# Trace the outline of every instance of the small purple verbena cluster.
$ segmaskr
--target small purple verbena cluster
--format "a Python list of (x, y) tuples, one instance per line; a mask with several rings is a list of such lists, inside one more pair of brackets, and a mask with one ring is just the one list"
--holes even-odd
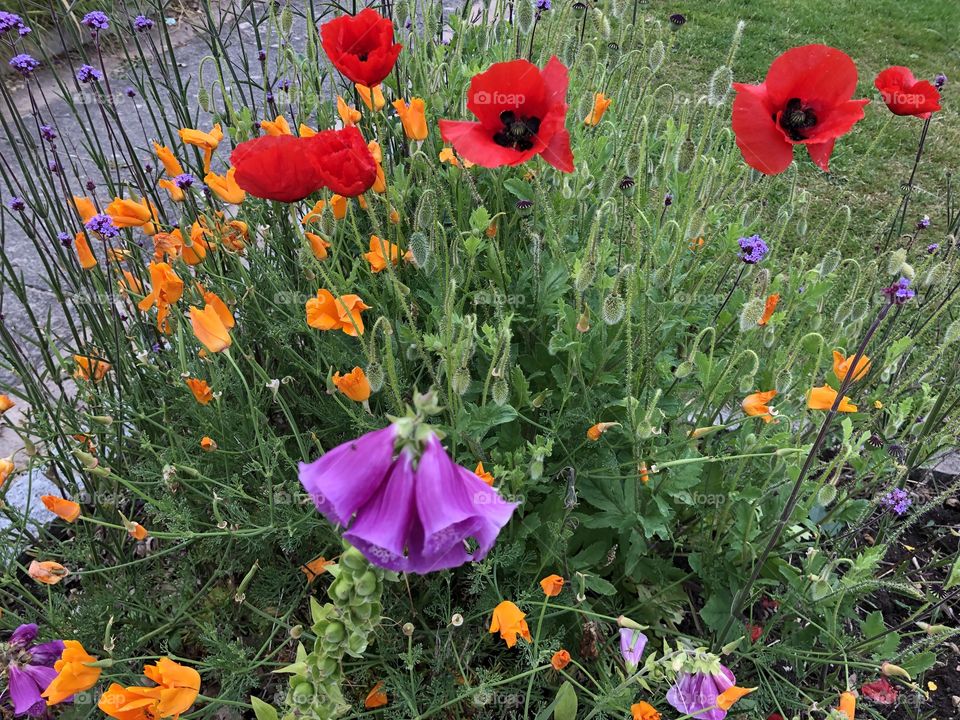
[(76, 79), (80, 82), (85, 84), (94, 81), (98, 81), (102, 79), (102, 74), (100, 71), (88, 64), (83, 64), (76, 72)]
[(546, 11), (551, 9), (551, 0), (536, 0), (535, 6), (538, 11)]
[(10, 198), (7, 202), (8, 207), (12, 210), (17, 212), (25, 210), (26, 205), (25, 201), (21, 198), (15, 196)]
[(27, 77), (40, 66), (40, 62), (27, 53), (22, 53), (16, 55), (9, 60), (9, 66), (18, 71), (22, 76)]
[(943, 88), (947, 81), (946, 75), (942, 73), (938, 73), (935, 77), (934, 84), (937, 90), (941, 90)]
[(902, 305), (914, 297), (916, 293), (910, 287), (910, 280), (902, 276), (900, 279), (882, 291), (888, 298), (892, 304)]
[(917, 230), (924, 230), (929, 228), (931, 223), (929, 216), (925, 215), (917, 222)]
[(899, 516), (904, 515), (913, 503), (907, 492), (901, 488), (896, 488), (885, 495), (881, 500), (881, 504), (885, 506)]
[(48, 142), (52, 142), (56, 139), (57, 135), (56, 131), (52, 126), (44, 124), (40, 126), (39, 130), (42, 138)]
[(143, 15), (138, 15), (133, 22), (133, 26), (136, 31), (142, 33), (147, 32), (153, 28), (155, 24), (153, 20)]
[(183, 173), (178, 175), (174, 179), (174, 183), (179, 189), (183, 190), (188, 189), (196, 182), (196, 178), (191, 173)]
[(91, 11), (86, 14), (81, 21), (82, 24), (90, 29), (93, 34), (109, 29), (110, 23), (108, 16), (103, 11)]
[(73, 237), (69, 233), (61, 231), (57, 236), (58, 241), (65, 247), (69, 247), (73, 241)]
[(673, 197), (672, 193), (668, 192), (667, 192), (664, 197), (664, 207), (668, 207), (673, 204)]
[(0, 11), (0, 35), (4, 35), (10, 31), (16, 29), (19, 36), (23, 37), (31, 32), (31, 28), (25, 24), (19, 15), (5, 11)]
[(939, 248), (940, 247), (938, 243), (932, 243), (927, 246), (927, 251), (929, 254), (933, 254), (937, 252)]
[(103, 214), (97, 214), (85, 223), (85, 228), (90, 231), (96, 233), (105, 238), (109, 239), (114, 238), (119, 236), (119, 230), (114, 224), (112, 219), (109, 215)]
[(739, 238), (738, 243), (741, 250), (740, 259), (747, 264), (756, 264), (763, 260), (769, 251), (767, 244), (762, 239), (759, 235), (754, 235), (749, 237), (743, 237)]

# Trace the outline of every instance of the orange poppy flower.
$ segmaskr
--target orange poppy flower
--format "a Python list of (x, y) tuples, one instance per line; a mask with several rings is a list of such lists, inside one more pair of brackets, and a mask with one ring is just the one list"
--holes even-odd
[(555, 597), (560, 594), (564, 585), (565, 581), (560, 575), (552, 574), (542, 579), (539, 583), (546, 597)]
[(213, 173), (207, 173), (203, 179), (206, 184), (220, 199), (229, 204), (241, 204), (245, 198), (246, 193), (235, 181), (236, 168), (230, 167), (224, 176)]
[(102, 671), (100, 667), (90, 667), (89, 664), (96, 663), (98, 659), (87, 652), (79, 641), (72, 640), (64, 640), (64, 649), (60, 657), (54, 664), (54, 669), (58, 674), (50, 683), (41, 695), (46, 699), (48, 706), (54, 706), (77, 694), (90, 689), (98, 682)]
[(287, 120), (282, 115), (278, 115), (274, 120), (264, 120), (260, 122), (260, 126), (268, 136), (292, 135), (292, 130)]
[(309, 326), (321, 330), (340, 330), (351, 336), (363, 335), (364, 329), (361, 313), (365, 310), (370, 309), (355, 293), (335, 298), (327, 289), (319, 289), (316, 298), (312, 298), (306, 302), (306, 318)]
[(482, 481), (491, 486), (494, 484), (495, 480), (494, 476), (484, 468), (482, 461), (477, 464), (474, 472)]
[(382, 153), (379, 144), (375, 141), (369, 141), (368, 148), (375, 160), (377, 169), (377, 176), (371, 188), (371, 190), (377, 193), (382, 193), (386, 192), (386, 183), (385, 174), (382, 165)]
[(81, 231), (75, 235), (74, 242), (75, 249), (80, 266), (85, 270), (89, 270), (96, 266), (98, 262), (91, 249), (85, 232)]
[(202, 310), (194, 305), (189, 308), (191, 323), (194, 334), (210, 353), (214, 353), (223, 351), (231, 346), (232, 340), (229, 330), (214, 305), (207, 303)]
[(326, 560), (323, 556), (319, 556), (300, 567), (302, 571), (307, 577), (308, 584), (313, 582), (318, 576), (326, 572), (327, 567), (336, 564), (332, 561)]
[[(856, 354), (847, 357), (837, 351), (833, 351), (833, 371), (838, 380), (842, 383), (849, 372)], [(868, 373), (871, 367), (871, 361), (868, 356), (862, 355), (857, 363), (856, 367), (852, 375), (852, 381), (858, 381), (864, 378)]]
[(105, 213), (110, 216), (115, 226), (119, 228), (134, 227), (141, 227), (145, 234), (152, 235), (157, 231), (154, 223), (158, 220), (157, 208), (145, 198), (139, 201), (116, 197), (106, 208)]
[(302, 123), (298, 127), (299, 136), (305, 138), (312, 137), (318, 134), (316, 130)]
[(210, 161), (212, 157), (212, 152), (218, 147), (219, 143), (224, 137), (220, 123), (216, 123), (208, 133), (197, 129), (187, 128), (181, 128), (179, 131), (179, 136), (184, 143), (198, 147), (204, 151), (204, 174), (208, 173), (210, 169)]
[(5, 483), (8, 478), (15, 469), (15, 465), (11, 456), (4, 458), (0, 458), (0, 488)]
[(143, 700), (149, 699), (151, 702), (145, 706), (148, 712), (148, 717), (157, 718), (177, 717), (191, 708), (199, 693), (201, 682), (199, 673), (192, 668), (178, 664), (169, 658), (160, 658), (155, 665), (146, 665), (143, 671), (145, 676), (156, 684), (156, 687), (146, 687), (136, 686), (125, 688), (126, 692)]
[(526, 615), (512, 601), (504, 601), (497, 605), (493, 612), (489, 632), (493, 633), (498, 632), (509, 648), (515, 647), (518, 635), (527, 641), (531, 641), (529, 629), (525, 620)]
[(325, 259), (329, 256), (327, 250), (331, 247), (331, 243), (327, 241), (319, 234), (309, 232), (305, 232), (304, 234), (310, 245), (312, 253), (316, 259), (321, 260)]
[(766, 326), (775, 311), (780, 299), (780, 295), (776, 293), (770, 295), (766, 298), (764, 311), (761, 318), (758, 322), (758, 326)]
[(108, 716), (120, 720), (154, 720), (153, 716), (149, 714), (148, 707), (153, 704), (151, 700), (144, 701), (141, 695), (130, 692), (117, 683), (112, 683), (107, 690), (101, 696), (98, 702), (98, 708)]
[(0, 396), (0, 415), (11, 409), (16, 405), (14, 401), (8, 395), (4, 394)]
[(363, 370), (359, 367), (355, 367), (352, 371), (343, 376), (338, 372), (334, 374), (332, 380), (335, 386), (345, 395), (352, 400), (359, 402), (364, 402), (368, 400), (371, 394), (371, 387), (367, 378)]
[(362, 100), (368, 109), (378, 111), (382, 110), (385, 105), (385, 99), (382, 91), (382, 87), (379, 83), (371, 88), (361, 84), (356, 84), (355, 87)]
[(73, 523), (78, 519), (81, 513), (81, 506), (77, 503), (58, 496), (46, 495), (42, 495), (40, 500), (48, 510), (68, 523)]
[(647, 484), (649, 481), (649, 471), (645, 463), (641, 462), (638, 468), (640, 479), (643, 484)]
[[(208, 232), (201, 227), (196, 221), (191, 227), (189, 243), (184, 241), (181, 250), (181, 257), (188, 265), (193, 266), (198, 264), (204, 260), (209, 249), (210, 245), (206, 238)], [(179, 229), (176, 231), (179, 236)]]
[(198, 403), (202, 405), (206, 405), (210, 403), (213, 398), (213, 392), (208, 383), (204, 380), (196, 378), (187, 378), (185, 382)]
[(58, 583), (69, 574), (69, 570), (64, 566), (59, 563), (52, 561), (45, 561), (39, 562), (35, 560), (30, 563), (28, 570), (28, 574), (35, 580), (43, 584), (54, 585)]
[(856, 696), (851, 691), (847, 691), (841, 694), (838, 710), (846, 716), (848, 720), (855, 720)]
[(586, 435), (589, 440), (594, 441), (599, 440), (600, 436), (609, 429), (620, 425), (620, 423), (614, 422), (603, 422), (599, 423), (596, 423), (587, 430)]
[(631, 705), (630, 709), (633, 720), (660, 720), (660, 714), (654, 707), (645, 701), (641, 701)]
[(755, 691), (758, 688), (746, 688), (733, 685), (719, 695), (716, 702), (718, 707), (726, 712), (741, 698)]
[(138, 541), (144, 541), (149, 535), (148, 531), (140, 523), (133, 521), (126, 521), (124, 524), (127, 531), (131, 538)]
[(95, 216), (98, 212), (94, 202), (89, 198), (86, 197), (72, 196), (73, 203), (82, 222), (85, 223)]
[(342, 97), (338, 95), (337, 100), (337, 111), (339, 116), (345, 127), (350, 127), (356, 125), (362, 118), (362, 114), (353, 107), (349, 105)]
[(395, 209), (391, 209), (388, 219), (389, 219), (390, 223), (395, 224), (399, 224), (400, 218), (399, 212)]
[(94, 382), (99, 382), (111, 368), (111, 364), (105, 361), (86, 356), (75, 354), (73, 359), (77, 366), (74, 375), (75, 378)]
[[(838, 392), (825, 383), (822, 387), (811, 389), (808, 394), (808, 408), (816, 410), (830, 410), (838, 394)], [(849, 397), (844, 396), (838, 407), (838, 412), (857, 412), (857, 406), (852, 404)]]
[(742, 410), (749, 416), (761, 417), (765, 423), (774, 422), (774, 416), (775, 412), (768, 404), (771, 399), (777, 395), (777, 390), (771, 390), (763, 392), (756, 392), (749, 395), (742, 400)]
[(217, 442), (208, 436), (204, 436), (200, 441), (200, 445), (201, 449), (207, 452), (215, 451), (218, 447)]
[(184, 191), (171, 180), (166, 178), (162, 178), (157, 181), (157, 185), (167, 191), (170, 198), (175, 202), (183, 202), (185, 196)]
[(602, 93), (596, 93), (594, 97), (594, 103), (591, 111), (584, 120), (584, 123), (589, 126), (597, 126), (601, 121), (603, 116), (612, 102), (612, 98), (608, 98)]
[(152, 144), (156, 155), (158, 159), (163, 165), (166, 173), (169, 177), (174, 178), (184, 173), (184, 169), (169, 147), (153, 142)]
[(550, 663), (553, 668), (558, 671), (564, 669), (571, 661), (571, 657), (568, 651), (563, 648), (552, 655)]
[[(372, 273), (378, 273), (386, 269), (388, 256), (395, 267), (399, 263), (400, 255), (400, 248), (396, 245), (380, 238), (376, 235), (372, 235), (369, 242), (370, 251), (364, 254), (364, 256), (370, 265)], [(413, 258), (412, 252), (409, 250), (402, 255), (405, 261), (410, 262)]]
[(388, 704), (388, 697), (385, 691), (382, 690), (384, 684), (383, 681), (378, 681), (369, 692), (365, 698), (364, 703), (364, 707), (367, 709), (372, 709), (382, 707)]
[(216, 294), (210, 291), (202, 290), (204, 300), (207, 305), (212, 306), (223, 324), (228, 329), (232, 329), (235, 325), (235, 320), (233, 315), (224, 301)]
[(142, 311), (147, 311), (156, 305), (158, 307), (175, 303), (179, 300), (182, 294), (184, 285), (183, 281), (168, 263), (162, 262), (150, 262), (149, 269), (151, 288), (151, 292), (138, 303), (138, 308)]
[(425, 116), (425, 104), (423, 98), (411, 98), (409, 105), (401, 98), (392, 103), (400, 118), (406, 136), (411, 140), (422, 141), (428, 137), (428, 129)]
[(705, 241), (702, 236), (690, 240), (690, 251), (695, 252), (704, 246)]

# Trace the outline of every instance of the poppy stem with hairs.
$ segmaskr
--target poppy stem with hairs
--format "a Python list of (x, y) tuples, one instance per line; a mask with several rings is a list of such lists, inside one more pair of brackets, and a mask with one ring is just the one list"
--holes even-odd
[(742, 278), (747, 267), (747, 264), (742, 264), (739, 272), (733, 284), (714, 316), (713, 320), (711, 321), (711, 325), (715, 325), (717, 320), (738, 286)]
[(906, 217), (912, 193), (915, 177), (924, 148), (930, 125), (932, 119), (932, 115), (925, 119), (919, 140), (918, 147), (911, 173), (905, 188), (904, 197), (901, 203), (899, 212), (894, 218), (885, 241), (884, 250), (894, 234), (900, 235)]
[(731, 605), (730, 614), (725, 624), (717, 637), (719, 643), (723, 645), (732, 626), (743, 607), (768, 558), (778, 542), (798, 503), (804, 481), (826, 438), (830, 426), (835, 417), (848, 389), (853, 382), (855, 371), (864, 355), (867, 346), (894, 304), (891, 302), (884, 305), (863, 337), (842, 381), (836, 397), (822, 424), (802, 466), (783, 511), (762, 553), (755, 563), (753, 571), (750, 577), (737, 593)]

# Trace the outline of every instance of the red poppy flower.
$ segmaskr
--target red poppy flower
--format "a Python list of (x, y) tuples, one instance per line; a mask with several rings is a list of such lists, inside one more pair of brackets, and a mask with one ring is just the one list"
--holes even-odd
[(940, 93), (933, 84), (925, 80), (917, 81), (909, 69), (902, 66), (892, 66), (880, 72), (875, 79), (874, 84), (879, 91), (884, 102), (893, 114), (929, 118), (932, 112), (940, 110)]
[(337, 131), (329, 130), (323, 131), (308, 139), (313, 145), (312, 151), (316, 159), (319, 176), (324, 186), (335, 193), (347, 197), (359, 195), (371, 188), (377, 178), (378, 166), (359, 130), (351, 126)]
[(886, 678), (882, 677), (871, 683), (864, 684), (861, 688), (861, 693), (867, 698), (878, 704), (889, 705), (896, 703), (899, 694), (897, 688), (890, 683)]
[(322, 46), (332, 64), (351, 81), (371, 88), (382, 82), (392, 70), (402, 48), (401, 44), (395, 44), (392, 22), (367, 7), (355, 16), (343, 15), (322, 25), (320, 29)]
[(811, 158), (823, 171), (828, 171), (828, 164), (836, 139), (849, 131), (864, 115), (863, 107), (870, 101), (851, 99), (857, 85), (857, 69), (851, 58), (840, 50), (822, 45), (807, 45), (788, 50), (773, 61), (762, 84), (756, 85), (733, 83), (737, 94), (733, 104), (733, 128), (738, 146), (747, 164), (766, 175), (782, 173), (792, 162), (794, 144), (806, 145)]
[(376, 178), (376, 163), (366, 146), (359, 131), (352, 127), (337, 131), (327, 130), (310, 137), (300, 137), (289, 135), (265, 136), (241, 143), (231, 153), (231, 163), (236, 169), (234, 179), (241, 188), (256, 197), (284, 202), (296, 202), (323, 188), (345, 196), (358, 195), (371, 187)]
[(523, 59), (493, 64), (488, 70), (473, 77), (468, 92), (467, 106), (480, 122), (441, 120), (439, 124), (443, 140), (452, 145), (461, 157), (483, 167), (516, 166), (539, 154), (550, 164), (564, 172), (573, 172), (574, 166), (569, 134), (565, 126), (567, 105), (566, 96), (569, 79), (567, 69), (554, 55), (543, 70)]
[(767, 720), (784, 720), (782, 716), (778, 713), (774, 712), (769, 715), (766, 719)]

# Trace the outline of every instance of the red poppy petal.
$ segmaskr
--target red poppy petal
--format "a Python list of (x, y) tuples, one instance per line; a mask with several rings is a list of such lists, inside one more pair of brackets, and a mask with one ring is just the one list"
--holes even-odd
[(293, 136), (265, 136), (241, 143), (231, 153), (231, 165), (236, 168), (234, 178), (242, 189), (256, 197), (284, 202), (292, 202), (303, 199), (322, 187), (323, 183), (310, 156), (306, 140)]
[(570, 143), (570, 138), (569, 133), (566, 128), (563, 128), (553, 135), (546, 149), (543, 150), (541, 154), (545, 161), (559, 170), (563, 172), (569, 173), (574, 171), (574, 159)]
[(565, 110), (566, 104), (566, 98), (569, 82), (569, 73), (568, 69), (556, 56), (552, 56), (542, 71), (541, 76), (546, 87), (547, 99), (550, 104), (563, 104)]
[(327, 130), (307, 139), (320, 178), (325, 186), (335, 193), (349, 197), (361, 194), (372, 186), (377, 176), (377, 164), (357, 128), (352, 126), (337, 131)]
[(875, 87), (881, 91), (886, 87), (895, 87), (899, 88), (912, 86), (916, 81), (912, 72), (909, 68), (902, 66), (892, 66), (880, 72), (876, 77), (874, 83)]
[(782, 108), (791, 98), (800, 98), (804, 103), (813, 107), (818, 113), (833, 104), (851, 99), (857, 85), (857, 69), (852, 59), (846, 53), (828, 46), (815, 44), (793, 48), (783, 53), (772, 62), (764, 82), (774, 106)]
[(501, 113), (510, 110), (517, 111), (524, 116), (543, 118), (549, 108), (545, 100), (546, 94), (546, 87), (539, 68), (526, 60), (520, 59), (508, 62), (495, 63), (488, 70), (473, 77), (471, 81), (468, 96), (467, 107), (488, 130), (495, 131), (502, 128)]
[(732, 121), (737, 144), (747, 164), (764, 174), (778, 174), (787, 169), (793, 158), (792, 146), (771, 116), (767, 106), (766, 90), (763, 85), (758, 86), (734, 83), (736, 94), (733, 105)]
[(439, 123), (442, 139), (453, 146), (462, 157), (482, 167), (492, 168), (507, 165), (511, 166), (521, 164), (537, 154), (537, 149), (521, 152), (511, 148), (500, 146), (493, 141), (491, 132), (478, 122), (440, 120)]
[(835, 144), (835, 138), (818, 144), (807, 144), (807, 149), (811, 159), (815, 163), (825, 172), (829, 172), (829, 160)]
[(855, 123), (864, 118), (864, 106), (870, 102), (864, 98), (863, 100), (850, 100), (830, 108), (828, 112), (818, 118), (818, 123), (808, 131), (807, 138), (801, 143), (806, 144), (820, 144), (828, 139), (840, 137), (850, 131)]

